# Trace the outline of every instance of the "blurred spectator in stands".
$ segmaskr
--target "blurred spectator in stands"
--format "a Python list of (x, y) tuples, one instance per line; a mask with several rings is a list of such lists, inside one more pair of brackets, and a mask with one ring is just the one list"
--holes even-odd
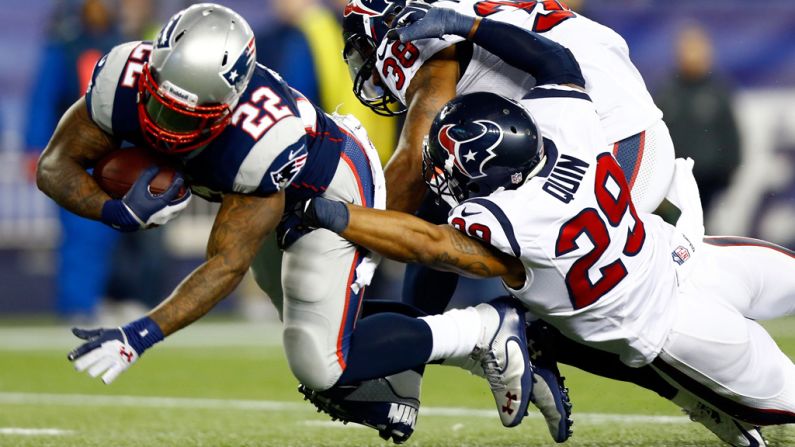
[(396, 120), (378, 116), (361, 104), (352, 92), (352, 83), (342, 57), (343, 43), (340, 23), (345, 2), (341, 2), (338, 11), (331, 12), (320, 0), (268, 0), (274, 14), (274, 20), (255, 32), (258, 60), (282, 75), (287, 82), (329, 113), (336, 111), (341, 114), (353, 114), (361, 121), (379, 152), (382, 163), (386, 161), (394, 149), (396, 141)]
[[(58, 118), (86, 91), (95, 63), (121, 39), (116, 32), (108, 5), (101, 0), (86, 0), (82, 2), (68, 0), (58, 4), (53, 13), (53, 21), (43, 48), (36, 77), (30, 95), (28, 118), (25, 139), (31, 160), (35, 160), (46, 145), (57, 123)], [(118, 237), (118, 233), (105, 225), (73, 215), (59, 207), (59, 214), (61, 225), (61, 240), (58, 251), (59, 257), (56, 284), (56, 309), (60, 317), (77, 322), (94, 319), (97, 305), (106, 288), (109, 269), (111, 252), (108, 247), (113, 247)]]
[(125, 40), (153, 40), (162, 25), (155, 20), (155, 7), (154, 0), (120, 0), (119, 11), (119, 29)]
[(677, 60), (676, 71), (668, 83), (659, 92), (656, 101), (662, 111), (672, 137), (677, 157), (692, 157), (695, 161), (694, 174), (699, 186), (704, 212), (708, 213), (716, 197), (727, 188), (740, 161), (738, 129), (731, 106), (732, 93), (725, 80), (714, 72), (712, 43), (705, 29), (697, 23), (688, 23), (678, 33), (676, 50)]
[(586, 9), (585, 0), (565, 0), (564, 4), (574, 11), (584, 15), (588, 16)]

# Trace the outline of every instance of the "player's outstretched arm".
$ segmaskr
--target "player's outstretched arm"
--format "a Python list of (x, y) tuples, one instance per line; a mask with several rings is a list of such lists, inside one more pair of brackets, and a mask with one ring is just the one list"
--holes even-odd
[(143, 352), (170, 334), (188, 325), (203, 316), (234, 289), (243, 277), (265, 238), (277, 225), (284, 209), (284, 193), (280, 192), (264, 197), (247, 196), (236, 194), (226, 194), (216, 217), (207, 248), (207, 260), (182, 281), (168, 298), (146, 316), (119, 328), (105, 328), (89, 330), (73, 328), (73, 334), (86, 341), (67, 355), (78, 371), (87, 371), (93, 378), (102, 375), (103, 382), (109, 383), (136, 361)]
[(395, 27), (388, 32), (387, 37), (399, 40), (404, 43), (416, 40), (443, 36), (448, 34), (463, 37), (482, 47), (506, 62), (534, 76), (538, 85), (549, 84), (568, 84), (584, 88), (585, 82), (578, 64), (571, 52), (561, 45), (541, 35), (505, 22), (467, 15), (449, 8), (425, 5), (421, 7), (408, 7), (395, 19)]
[(422, 178), (422, 149), (423, 141), (429, 130), (435, 116), (444, 105), (455, 96), (459, 73), (459, 66), (455, 56), (455, 47), (450, 47), (440, 52), (424, 63), (412, 80), (406, 94), (408, 108), (405, 121), (396, 150), (385, 168), (385, 174), (388, 209), (412, 213), (416, 211), (428, 190)]
[(110, 199), (85, 170), (90, 167), (105, 154), (119, 147), (119, 143), (97, 126), (89, 117), (84, 97), (76, 101), (62, 117), (53, 135), (38, 161), (36, 177), (38, 188), (61, 206), (78, 215), (100, 221), (103, 204)]
[(171, 295), (149, 314), (166, 336), (188, 325), (205, 314), (221, 300), (234, 290), (247, 271), (264, 240), (276, 227), (284, 211), (284, 192), (279, 192), (269, 196), (261, 197), (237, 194), (226, 194), (215, 220), (207, 246), (207, 260), (178, 285)]
[(350, 241), (397, 261), (420, 263), (439, 270), (452, 271), (465, 276), (480, 278), (500, 277), (510, 286), (517, 289), (523, 286), (525, 279), (524, 265), (517, 259), (500, 252), (476, 239), (466, 236), (448, 225), (434, 225), (412, 215), (395, 211), (372, 209), (316, 197), (310, 202), (306, 211), (307, 224), (326, 228), (336, 232)]

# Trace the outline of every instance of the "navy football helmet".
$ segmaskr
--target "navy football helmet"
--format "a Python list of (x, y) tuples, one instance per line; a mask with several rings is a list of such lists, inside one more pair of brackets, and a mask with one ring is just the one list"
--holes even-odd
[(361, 102), (379, 115), (392, 116), (404, 113), (406, 109), (389, 90), (381, 85), (380, 76), (375, 69), (377, 49), (389, 29), (390, 22), (402, 11), (406, 4), (406, 0), (350, 0), (344, 9), (343, 28), (343, 37), (345, 44), (343, 52), (343, 57), (347, 65), (353, 84), (354, 93)]
[(516, 189), (540, 171), (546, 158), (541, 135), (533, 118), (519, 103), (494, 93), (478, 92), (457, 97), (446, 104), (434, 119), (423, 149), (423, 175), (430, 189), (440, 198), (450, 197), (455, 204), (471, 198), (486, 196), (500, 189)]

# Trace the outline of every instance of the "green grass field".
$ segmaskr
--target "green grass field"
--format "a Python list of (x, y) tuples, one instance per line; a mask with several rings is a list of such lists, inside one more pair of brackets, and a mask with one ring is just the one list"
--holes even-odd
[[(289, 372), (278, 340), (278, 328), (268, 324), (200, 323), (178, 334), (144, 356), (142, 360), (110, 386), (75, 372), (64, 356), (76, 342), (64, 327), (0, 327), (0, 446), (360, 446), (387, 446), (372, 429), (332, 422), (324, 415), (315, 413), (311, 405), (301, 400), (294, 377)], [(575, 434), (566, 445), (583, 447), (622, 446), (722, 446), (708, 431), (680, 414), (672, 404), (633, 386), (601, 379), (570, 369), (564, 369), (574, 402)], [(423, 387), (423, 404), (415, 433), (408, 446), (553, 446), (542, 420), (533, 410), (522, 425), (511, 430), (501, 427), (486, 383), (459, 370), (437, 366), (429, 368)], [(795, 356), (795, 319), (776, 321), (768, 325), (785, 352)], [(795, 446), (795, 428), (776, 427), (764, 430), (772, 446)]]

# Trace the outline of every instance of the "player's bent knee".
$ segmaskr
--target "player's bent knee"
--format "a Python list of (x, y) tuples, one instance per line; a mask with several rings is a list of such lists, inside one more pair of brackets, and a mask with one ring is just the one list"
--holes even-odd
[(283, 334), (284, 345), (289, 366), (295, 377), (304, 385), (316, 391), (321, 391), (332, 387), (338, 380), (342, 373), (342, 369), (337, 360), (335, 351), (322, 342), (320, 334), (314, 334), (305, 328), (295, 326), (285, 327)]

